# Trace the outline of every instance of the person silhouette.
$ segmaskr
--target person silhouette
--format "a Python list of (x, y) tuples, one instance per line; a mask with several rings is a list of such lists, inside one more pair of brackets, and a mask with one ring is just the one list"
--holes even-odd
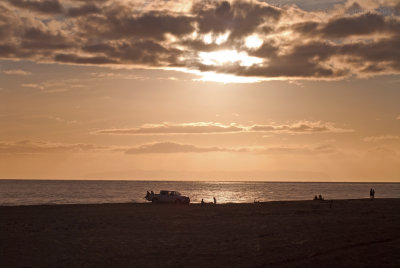
[(204, 204), (204, 199), (202, 199), (201, 202), (201, 206), (205, 205)]
[(213, 197), (214, 203), (215, 205), (217, 203), (216, 199), (217, 198)]

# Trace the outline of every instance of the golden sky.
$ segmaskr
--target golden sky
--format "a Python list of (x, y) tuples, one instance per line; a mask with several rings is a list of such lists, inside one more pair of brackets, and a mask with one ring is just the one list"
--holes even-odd
[(11, 0), (0, 2), (0, 179), (139, 179), (184, 180), (349, 181), (400, 181), (400, 2), (395, 0), (359, 1), (326, 0), (322, 1), (164, 1), (96, 0), (90, 1), (68, 0)]

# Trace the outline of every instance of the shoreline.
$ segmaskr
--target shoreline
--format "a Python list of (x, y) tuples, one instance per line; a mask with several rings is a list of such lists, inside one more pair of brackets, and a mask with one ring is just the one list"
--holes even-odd
[[(341, 199), (333, 199), (315, 200), (311, 199), (297, 200), (275, 200), (267, 201), (245, 202), (237, 202), (219, 203), (215, 204), (218, 206), (231, 205), (251, 205), (275, 203), (281, 203), (283, 202), (288, 203), (303, 202), (307, 202), (312, 201), (316, 203), (321, 202), (321, 203), (326, 202), (333, 202), (338, 201), (336, 202), (347, 201), (362, 201), (371, 200), (369, 201), (378, 200), (400, 200), (400, 198), (395, 197), (391, 198), (385, 198), (376, 198), (372, 199), (368, 198)], [(131, 204), (146, 205), (155, 205), (150, 202), (117, 202), (115, 203), (111, 202), (106, 203), (52, 203), (30, 204), (4, 205), (0, 205), (0, 208), (5, 207), (25, 207), (48, 206), (80, 206), (114, 205), (127, 205)], [(201, 202), (195, 202), (188, 205), (179, 205), (182, 206), (201, 206)], [(211, 202), (205, 204), (205, 206), (213, 206), (215, 205)], [(176, 206), (173, 204), (157, 204), (159, 205), (172, 206)]]
[(73, 204), (65, 205), (0, 206), (0, 237), (1, 267), (265, 267), (400, 267), (400, 214), (398, 210), (400, 203), (400, 198), (381, 199), (347, 199), (333, 200), (333, 207), (330, 200), (277, 201), (254, 203), (233, 203), (201, 206), (200, 204), (182, 205), (172, 205), (137, 203)]

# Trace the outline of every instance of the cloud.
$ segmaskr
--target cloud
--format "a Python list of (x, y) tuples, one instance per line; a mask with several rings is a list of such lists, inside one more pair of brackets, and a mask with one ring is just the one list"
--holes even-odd
[(30, 88), (39, 89), (44, 93), (50, 93), (63, 92), (71, 90), (78, 88), (84, 88), (85, 86), (80, 79), (65, 79), (61, 80), (45, 80), (39, 83), (22, 83), (21, 86), (23, 87)]
[(336, 148), (330, 145), (320, 145), (315, 147), (295, 146), (290, 147), (286, 146), (268, 147), (235, 147), (231, 148), (215, 147), (202, 147), (194, 145), (188, 144), (183, 144), (172, 142), (155, 142), (157, 143), (146, 144), (131, 148), (125, 149), (118, 149), (120, 152), (121, 150), (127, 154), (161, 154), (184, 153), (203, 153), (220, 152), (243, 153), (271, 154), (273, 155), (286, 154), (295, 155), (300, 154), (304, 155), (315, 154), (328, 154), (336, 152)]
[(44, 86), (40, 84), (32, 83), (24, 83), (20, 85), (23, 87), (30, 88), (34, 88), (42, 90), (44, 89)]
[(1, 72), (8, 75), (31, 75), (32, 73), (30, 72), (18, 69), (14, 70), (5, 70)]
[(301, 121), (292, 124), (282, 125), (254, 125), (247, 128), (247, 131), (252, 132), (267, 132), (290, 133), (320, 133), (324, 132), (339, 133), (353, 132), (355, 130), (349, 129), (344, 129), (335, 127), (333, 123), (323, 123), (320, 121), (313, 122), (309, 121)]
[(63, 9), (61, 3), (57, 0), (8, 0), (9, 3), (14, 6), (19, 8), (26, 9), (30, 11), (32, 11), (49, 14), (56, 14), (61, 13)]
[(126, 135), (165, 135), (188, 134), (203, 134), (240, 133), (261, 132), (284, 133), (296, 134), (297, 133), (325, 133), (323, 132), (338, 133), (353, 132), (353, 129), (344, 129), (335, 127), (333, 123), (323, 123), (319, 121), (314, 122), (306, 121), (301, 121), (291, 124), (277, 125), (273, 124), (267, 125), (257, 125), (245, 126), (233, 123), (229, 125), (225, 125), (220, 123), (208, 122), (185, 123), (177, 124), (170, 123), (156, 124), (147, 124), (137, 128), (111, 129), (97, 130), (94, 134)]
[(164, 153), (162, 154), (169, 153), (196, 153), (217, 152), (222, 152), (233, 151), (229, 149), (217, 147), (201, 147), (193, 145), (175, 143), (173, 142), (159, 142), (157, 143), (147, 144), (132, 148), (125, 150), (125, 154), (145, 154)]
[(75, 144), (70, 144), (54, 143), (38, 141), (24, 140), (25, 141), (11, 142), (0, 142), (0, 154), (25, 154), (48, 153), (57, 153), (73, 151), (76, 152), (104, 149), (106, 147), (90, 144), (79, 143)]
[[(365, 3), (337, 3), (337, 7), (327, 11), (305, 10), (292, 5), (273, 6), (263, 2), (242, 0), (224, 1), (157, 1), (145, 3), (141, 1), (66, 1), (11, 0), (0, 3), (0, 58), (71, 64), (81, 64), (151, 68), (157, 68), (189, 72), (202, 76), (199, 80), (209, 80), (231, 82), (251, 82), (263, 80), (298, 80), (302, 79), (319, 80), (343, 79), (347, 77), (367, 77), (377, 75), (400, 73), (400, 34), (398, 30), (400, 26), (399, 5), (395, 2), (381, 1), (374, 4), (372, 9)], [(233, 50), (239, 58), (226, 60), (225, 55)], [(207, 53), (212, 53), (214, 61), (207, 60)], [(245, 42), (251, 36), (256, 45)]]
[(289, 146), (270, 147), (257, 150), (256, 152), (266, 154), (289, 154), (293, 155), (302, 154), (302, 155), (307, 154), (305, 155), (312, 154), (328, 154), (333, 153), (337, 151), (335, 147), (331, 145), (327, 144), (323, 144), (325, 145), (320, 145), (315, 147), (311, 147), (303, 146), (304, 147), (297, 146), (287, 147)]
[(96, 5), (92, 3), (88, 3), (78, 7), (74, 7), (69, 9), (67, 13), (67, 16), (74, 17), (84, 16), (86, 15), (100, 13), (100, 10), (97, 5)]
[(160, 124), (148, 124), (138, 128), (122, 129), (110, 129), (100, 130), (94, 133), (99, 134), (124, 134), (141, 135), (145, 135), (152, 134), (150, 135), (165, 134), (207, 134), (228, 133), (243, 132), (243, 127), (232, 125), (224, 125), (219, 123), (205, 122), (197, 122), (199, 123), (194, 123), (172, 124), (168, 123)]
[(390, 135), (384, 135), (380, 136), (372, 136), (363, 138), (363, 141), (368, 142), (377, 142), (387, 140), (400, 140), (400, 136)]
[(14, 142), (0, 141), (0, 154), (6, 155), (15, 154), (36, 154), (76, 152), (96, 152), (100, 151), (107, 152), (121, 152), (134, 155), (145, 154), (165, 154), (188, 153), (211, 153), (215, 152), (238, 153), (268, 154), (273, 155), (309, 155), (330, 154), (336, 152), (336, 148), (328, 144), (324, 144), (316, 146), (274, 146), (270, 147), (260, 146), (256, 147), (252, 146), (232, 147), (206, 146), (201, 146), (190, 144), (184, 144), (168, 141), (163, 141), (152, 143), (139, 145), (135, 147), (102, 146), (94, 144), (79, 143), (73, 144), (45, 142), (43, 141), (24, 140)]
[(217, 2), (211, 5), (207, 1), (203, 2), (199, 2), (194, 5), (191, 12), (196, 16), (200, 33), (207, 33), (211, 32), (216, 33), (224, 33), (229, 30), (231, 38), (249, 35), (255, 31), (258, 26), (268, 22), (274, 22), (278, 20), (281, 14), (280, 10), (274, 7), (259, 3), (242, 1), (235, 1), (231, 3), (227, 1)]

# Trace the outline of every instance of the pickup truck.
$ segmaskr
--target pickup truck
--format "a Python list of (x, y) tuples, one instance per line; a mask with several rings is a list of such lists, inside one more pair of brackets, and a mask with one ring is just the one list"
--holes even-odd
[(161, 190), (159, 194), (155, 194), (152, 192), (147, 192), (145, 198), (147, 201), (151, 201), (153, 203), (165, 203), (184, 204), (189, 204), (190, 202), (190, 198), (185, 196), (182, 196), (179, 192), (175, 191)]

